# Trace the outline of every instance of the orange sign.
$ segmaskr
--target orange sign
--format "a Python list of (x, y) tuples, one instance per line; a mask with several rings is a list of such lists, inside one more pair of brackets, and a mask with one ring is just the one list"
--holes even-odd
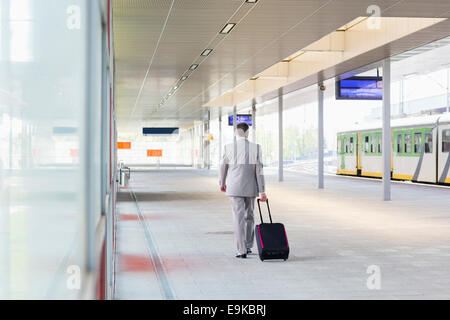
[(118, 145), (118, 149), (131, 149), (131, 142), (119, 142), (117, 143)]
[(78, 157), (79, 155), (79, 150), (77, 149), (70, 149), (70, 156), (73, 157)]
[(147, 156), (150, 157), (162, 157), (162, 149), (151, 149), (147, 150)]

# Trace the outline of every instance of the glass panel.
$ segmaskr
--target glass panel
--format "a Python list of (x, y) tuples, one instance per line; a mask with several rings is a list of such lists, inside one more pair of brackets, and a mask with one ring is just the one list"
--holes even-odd
[(350, 137), (350, 153), (353, 154), (354, 146), (354, 138), (352, 137)]
[[(100, 201), (99, 149), (87, 163), (86, 152), (92, 145), (99, 145), (99, 118), (89, 118), (93, 127), (87, 146), (85, 134), (88, 130), (87, 111), (87, 41), (86, 20), (89, 0), (58, 1), (16, 0), (1, 0), (0, 5), (1, 62), (0, 70), (0, 299), (78, 299), (82, 291), (69, 287), (70, 274), (79, 274), (85, 284), (87, 259), (86, 208), (87, 165), (91, 166), (94, 183), (89, 185), (93, 199)], [(91, 57), (89, 75), (93, 85), (92, 109), (99, 113), (101, 109), (99, 63)], [(98, 39), (101, 32), (100, 11), (91, 13), (97, 17), (98, 24), (90, 25), (89, 34)], [(67, 21), (77, 20), (77, 12), (83, 21), (80, 28), (69, 28)]]
[(371, 153), (375, 153), (376, 151), (376, 135), (371, 135), (370, 140), (371, 138), (370, 151)]
[(450, 129), (445, 129), (447, 130), (443, 130), (442, 135), (442, 152), (449, 152), (450, 150)]
[(422, 141), (422, 133), (418, 132), (420, 133), (414, 133), (414, 153), (421, 153)]
[(378, 153), (380, 153), (381, 155), (382, 151), (382, 136), (380, 135), (378, 135)]
[(433, 151), (433, 137), (432, 132), (426, 132), (425, 135), (425, 153), (432, 153)]
[(397, 137), (397, 153), (402, 153), (402, 134), (398, 134)]
[(405, 133), (404, 136), (404, 147), (405, 153), (411, 153), (411, 133)]

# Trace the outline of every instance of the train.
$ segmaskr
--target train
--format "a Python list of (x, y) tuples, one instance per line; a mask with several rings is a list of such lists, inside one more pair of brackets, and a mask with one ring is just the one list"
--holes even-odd
[[(445, 114), (395, 119), (391, 121), (391, 178), (397, 180), (438, 184), (450, 184), (449, 168), (450, 164), (450, 113)], [(381, 123), (374, 123), (373, 125), (359, 126), (349, 130), (337, 133), (337, 175), (347, 175), (381, 178), (383, 169), (382, 150), (382, 134)]]

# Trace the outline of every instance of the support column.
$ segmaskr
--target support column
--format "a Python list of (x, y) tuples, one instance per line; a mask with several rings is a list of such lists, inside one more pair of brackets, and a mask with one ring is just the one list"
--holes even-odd
[(324, 140), (323, 107), (323, 103), (325, 86), (321, 83), (319, 83), (318, 90), (318, 188), (323, 190), (324, 186)]
[(235, 105), (233, 108), (233, 127), (234, 131), (233, 134), (235, 138), (234, 139), (236, 140), (235, 132), (237, 128), (237, 108)]
[(220, 108), (219, 113), (219, 138), (218, 136), (219, 153), (218, 151), (219, 157), (218, 165), (220, 168), (220, 164), (222, 159), (222, 111)]
[(282, 88), (279, 88), (278, 93), (278, 130), (279, 144), (278, 153), (279, 157), (278, 162), (279, 166), (278, 175), (278, 179), (280, 182), (284, 180), (283, 171), (283, 92)]
[(390, 78), (391, 74), (390, 65), (390, 59), (389, 57), (383, 60), (383, 95), (382, 118), (382, 147), (383, 169), (382, 178), (383, 198), (384, 201), (391, 200), (391, 128), (390, 119), (391, 115), (390, 96)]
[(252, 101), (252, 142), (256, 143), (256, 102), (254, 98)]
[(448, 67), (447, 68), (447, 79), (446, 94), (446, 98), (447, 112), (450, 112), (450, 66)]
[(205, 125), (205, 137), (208, 137), (208, 140), (205, 141), (205, 160), (204, 158), (205, 163), (205, 167), (209, 170), (210, 170), (211, 161), (210, 152), (210, 147), (211, 143), (209, 139), (210, 129), (210, 111), (208, 108), (207, 115), (207, 119)]

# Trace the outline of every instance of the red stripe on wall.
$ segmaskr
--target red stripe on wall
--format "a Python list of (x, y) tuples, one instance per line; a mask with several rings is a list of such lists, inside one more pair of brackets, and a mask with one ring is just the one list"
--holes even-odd
[(105, 243), (105, 239), (103, 242), (102, 248), (98, 273), (97, 280), (97, 290), (96, 299), (99, 300), (106, 300), (106, 258)]

